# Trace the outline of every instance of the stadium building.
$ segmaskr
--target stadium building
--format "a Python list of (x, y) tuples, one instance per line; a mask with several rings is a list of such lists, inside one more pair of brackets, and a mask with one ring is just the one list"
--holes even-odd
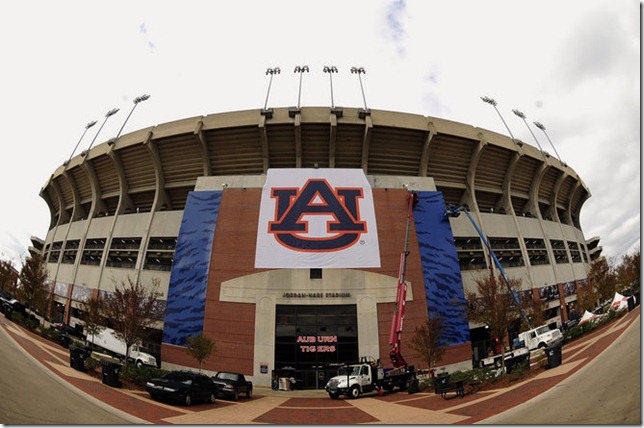
[(447, 217), (446, 208), (451, 204), (469, 209), (509, 277), (520, 279), (522, 290), (543, 302), (549, 322), (560, 324), (568, 319), (568, 305), (576, 300), (576, 287), (585, 280), (591, 257), (579, 222), (581, 207), (591, 193), (573, 169), (537, 148), (492, 131), (439, 118), (398, 112), (352, 108), (302, 107), (228, 112), (182, 119), (139, 130), (102, 143), (74, 157), (56, 170), (39, 193), (51, 210), (51, 222), (44, 244), (55, 320), (76, 324), (81, 301), (104, 294), (129, 278), (145, 285), (158, 282), (168, 312), (151, 345), (165, 368), (197, 367), (197, 362), (185, 352), (186, 337), (203, 333), (216, 341), (218, 352), (204, 364), (205, 371), (234, 370), (250, 375), (256, 385), (270, 385), (272, 372), (290, 368), (306, 388), (322, 388), (339, 363), (365, 356), (386, 359), (401, 256), (405, 243), (409, 190), (416, 193), (405, 278), (408, 284), (402, 351), (410, 365), (426, 366), (408, 344), (415, 328), (434, 316), (442, 316), (446, 323), (444, 364), (452, 369), (472, 367), (489, 345), (484, 326), (468, 323), (461, 312), (465, 294), (491, 267), (489, 252), (467, 216)]

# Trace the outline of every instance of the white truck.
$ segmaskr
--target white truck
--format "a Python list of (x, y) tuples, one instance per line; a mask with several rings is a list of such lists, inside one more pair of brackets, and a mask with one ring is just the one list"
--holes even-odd
[(361, 394), (369, 392), (376, 391), (380, 394), (384, 391), (390, 391), (397, 387), (401, 390), (409, 389), (411, 381), (416, 378), (416, 374), (412, 366), (395, 368), (385, 368), (373, 363), (362, 362), (358, 364), (349, 364), (340, 368), (338, 375), (330, 379), (326, 384), (325, 389), (330, 397), (334, 399), (341, 395), (345, 395), (350, 398), (358, 398)]
[(512, 370), (508, 368), (515, 366), (517, 363), (528, 360), (529, 362), (530, 351), (527, 347), (523, 346), (510, 351), (507, 351), (503, 354), (499, 354), (490, 356), (486, 358), (482, 359), (480, 363), (481, 367), (488, 367), (493, 366), (496, 368), (502, 368), (502, 360), (505, 360), (505, 366), (508, 373)]
[(563, 342), (563, 335), (559, 329), (552, 329), (547, 325), (543, 325), (538, 327), (519, 333), (518, 338), (519, 343), (523, 342), (525, 346), (531, 351), (538, 349), (556, 345)]
[(539, 349), (544, 349), (551, 346), (555, 346), (563, 342), (563, 335), (559, 329), (550, 329), (548, 325), (543, 325), (520, 333), (514, 343), (514, 350), (506, 351), (503, 356), (500, 354), (490, 356), (481, 360), (481, 367), (486, 367), (493, 366), (499, 369), (502, 365), (501, 360), (504, 359), (506, 367), (511, 367), (522, 361), (529, 360), (531, 351)]
[[(126, 344), (115, 336), (113, 329), (107, 328), (103, 328), (99, 334), (87, 336), (87, 341), (121, 357), (121, 358), (125, 358), (126, 350)], [(157, 362), (155, 357), (147, 353), (137, 344), (131, 346), (129, 354), (129, 360), (133, 361), (138, 367), (145, 365), (155, 367), (157, 367)]]

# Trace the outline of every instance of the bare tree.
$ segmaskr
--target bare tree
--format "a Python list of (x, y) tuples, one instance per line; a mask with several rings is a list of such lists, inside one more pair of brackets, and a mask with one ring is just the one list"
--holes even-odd
[(140, 282), (133, 282), (128, 276), (127, 281), (115, 286), (115, 291), (104, 299), (103, 312), (105, 317), (113, 328), (116, 336), (126, 344), (125, 371), (128, 366), (128, 356), (132, 346), (142, 341), (147, 335), (150, 328), (163, 319), (165, 308), (157, 298), (161, 295), (158, 291), (159, 281), (154, 279), (152, 286), (148, 288), (144, 287)]
[(445, 330), (444, 321), (443, 317), (438, 316), (436, 317), (429, 317), (424, 324), (417, 326), (411, 339), (410, 347), (421, 355), (426, 363), (429, 369), (433, 368), (440, 362), (445, 350), (445, 347), (442, 341)]
[(18, 291), (19, 299), (29, 308), (38, 312), (44, 311), (48, 295), (48, 291), (46, 287), (46, 282), (48, 273), (42, 256), (38, 255), (34, 255), (30, 257), (27, 257), (20, 272), (19, 277), (20, 285)]
[(499, 340), (502, 347), (502, 364), (505, 365), (504, 357), (505, 339), (512, 322), (519, 317), (519, 310), (516, 305), (512, 293), (517, 291), (520, 287), (520, 280), (510, 279), (508, 288), (501, 276), (497, 278), (492, 275), (475, 280), (477, 288), (476, 292), (470, 291), (466, 291), (466, 299), (468, 303), (466, 307), (467, 315), (469, 320), (475, 322), (483, 324), (489, 327), (491, 335)]
[(200, 334), (201, 335), (191, 336), (187, 338), (188, 345), (187, 352), (198, 361), (199, 367), (199, 372), (201, 373), (202, 366), (204, 361), (211, 355), (216, 352), (217, 349), (215, 341), (208, 337)]

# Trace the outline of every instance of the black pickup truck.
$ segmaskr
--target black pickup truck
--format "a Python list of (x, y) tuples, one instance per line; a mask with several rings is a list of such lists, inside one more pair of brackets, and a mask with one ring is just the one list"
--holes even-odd
[(211, 377), (213, 381), (218, 387), (218, 391), (219, 395), (230, 397), (237, 400), (242, 393), (246, 395), (246, 397), (251, 398), (253, 387), (252, 382), (246, 380), (244, 375), (240, 373), (222, 371)]

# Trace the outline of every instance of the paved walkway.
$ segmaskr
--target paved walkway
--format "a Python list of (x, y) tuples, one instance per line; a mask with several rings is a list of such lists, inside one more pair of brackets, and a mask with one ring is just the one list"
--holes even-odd
[(152, 400), (147, 392), (109, 387), (94, 377), (70, 368), (68, 350), (44, 339), (2, 318), (0, 325), (20, 347), (48, 370), (85, 394), (92, 400), (128, 417), (133, 423), (172, 424), (190, 425), (195, 424), (332, 424), (337, 425), (367, 423), (398, 425), (403, 424), (471, 424), (507, 410), (551, 388), (590, 362), (618, 338), (631, 323), (639, 322), (640, 306), (631, 312), (576, 341), (562, 347), (562, 365), (542, 372), (530, 380), (519, 382), (508, 387), (477, 392), (464, 397), (445, 400), (432, 392), (421, 392), (412, 395), (400, 392), (380, 396), (368, 394), (356, 400), (330, 399), (324, 391), (274, 391), (268, 388), (256, 387), (252, 399), (240, 398), (238, 402), (218, 399), (215, 405), (203, 404), (183, 407)]

